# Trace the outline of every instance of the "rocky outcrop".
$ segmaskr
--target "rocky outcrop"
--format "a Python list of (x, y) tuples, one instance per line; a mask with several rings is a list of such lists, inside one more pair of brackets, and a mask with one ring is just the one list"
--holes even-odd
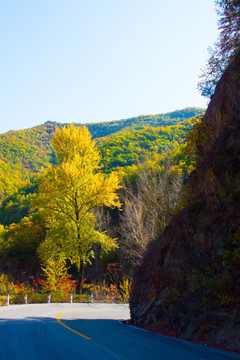
[(235, 349), (240, 351), (240, 189), (240, 54), (239, 53), (222, 76), (203, 119), (197, 126), (195, 137), (197, 157), (197, 167), (191, 174), (189, 180), (189, 193), (185, 208), (173, 218), (158, 240), (149, 246), (142, 263), (135, 274), (130, 302), (131, 320), (134, 325), (150, 328), (161, 333), (198, 341), (227, 349)]

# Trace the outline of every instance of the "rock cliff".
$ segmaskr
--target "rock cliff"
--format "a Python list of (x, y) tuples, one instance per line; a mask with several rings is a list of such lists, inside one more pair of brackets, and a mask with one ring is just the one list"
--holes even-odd
[(130, 302), (131, 318), (132, 324), (154, 330), (161, 333), (196, 341), (221, 348), (240, 351), (240, 185), (240, 54), (238, 54), (223, 75), (216, 88), (202, 122), (197, 125), (195, 137), (197, 160), (196, 170), (191, 173), (189, 180), (189, 193), (185, 208), (173, 218), (158, 240), (151, 244), (148, 248), (142, 263), (135, 273)]

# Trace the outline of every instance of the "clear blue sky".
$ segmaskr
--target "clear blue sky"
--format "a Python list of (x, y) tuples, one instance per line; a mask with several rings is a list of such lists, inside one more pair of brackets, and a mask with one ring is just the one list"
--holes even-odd
[(217, 17), (213, 0), (92, 0), (0, 0), (0, 42), (1, 46), (0, 63), (0, 133), (39, 125), (49, 120), (60, 122), (76, 122), (81, 123), (117, 120), (144, 114), (157, 114), (191, 106), (206, 107), (206, 99), (200, 96), (197, 89), (198, 76), (208, 57), (207, 48), (217, 39)]

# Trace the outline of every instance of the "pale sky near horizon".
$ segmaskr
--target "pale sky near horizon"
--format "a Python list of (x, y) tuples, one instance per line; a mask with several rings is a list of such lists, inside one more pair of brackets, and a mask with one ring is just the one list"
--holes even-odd
[(1, 46), (0, 67), (0, 133), (32, 127), (48, 121), (85, 123), (118, 120), (141, 115), (163, 113), (192, 106), (206, 107), (208, 101), (200, 95), (197, 89), (198, 77), (208, 58), (207, 48), (212, 45), (217, 38), (217, 15), (215, 9), (214, 0), (170, 0), (40, 0), (0, 0), (0, 42)]

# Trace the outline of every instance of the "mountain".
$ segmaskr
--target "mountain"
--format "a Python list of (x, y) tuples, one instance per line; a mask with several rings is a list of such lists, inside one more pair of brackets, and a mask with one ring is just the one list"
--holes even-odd
[(160, 333), (240, 352), (240, 229), (240, 120), (240, 105), (239, 101), (240, 87), (240, 54), (239, 53), (224, 73), (218, 85), (203, 119), (196, 127), (194, 134), (197, 161), (195, 170), (189, 176), (189, 194), (185, 202), (185, 208), (176, 215), (162, 233), (158, 240), (150, 244), (145, 255), (142, 263), (135, 273), (130, 302), (131, 320), (134, 325), (149, 328)]
[[(11, 131), (0, 135), (0, 201), (7, 194), (11, 194), (20, 187), (28, 183), (47, 166), (48, 163), (54, 163), (55, 160), (51, 143), (52, 135), (55, 131), (56, 127), (62, 127), (69, 124), (62, 124), (48, 121), (42, 125), (34, 127), (29, 129), (17, 131)], [(121, 136), (127, 138), (126, 134), (133, 132), (132, 139), (136, 136), (138, 131), (144, 132), (147, 137), (146, 127), (160, 128), (182, 124), (186, 131), (192, 124), (186, 123), (186, 119), (200, 115), (204, 112), (204, 109), (194, 108), (186, 108), (188, 109), (174, 111), (174, 112), (156, 115), (141, 116), (130, 119), (92, 124), (86, 124), (94, 138), (100, 139), (102, 154), (105, 156), (108, 141), (111, 142), (118, 140), (113, 140), (112, 136), (119, 134), (119, 142)], [(132, 157), (129, 161), (122, 160), (119, 166), (128, 166), (135, 162), (139, 156), (136, 158)], [(111, 166), (118, 167), (105, 159), (106, 165), (109, 171)], [(125, 149), (120, 149), (120, 152), (124, 153)], [(111, 156), (115, 156), (115, 152), (110, 154)], [(77, 126), (82, 126), (82, 124), (74, 124)], [(158, 131), (149, 129), (150, 132)]]
[(163, 127), (178, 124), (187, 119), (189, 119), (202, 114), (206, 111), (202, 108), (185, 108), (185, 109), (167, 113), (155, 115), (143, 115), (136, 117), (117, 121), (105, 122), (90, 124), (86, 124), (94, 139), (95, 138), (104, 137), (113, 134), (122, 130), (142, 130), (145, 126), (158, 127)]
[(111, 171), (130, 166), (134, 164), (141, 163), (154, 155), (169, 151), (183, 142), (189, 129), (191, 129), (193, 125), (193, 119), (187, 119), (175, 125), (160, 127), (145, 126), (144, 129), (137, 130), (133, 128), (122, 130), (116, 133), (103, 138), (97, 139), (98, 147), (102, 155), (102, 162), (105, 172)]

